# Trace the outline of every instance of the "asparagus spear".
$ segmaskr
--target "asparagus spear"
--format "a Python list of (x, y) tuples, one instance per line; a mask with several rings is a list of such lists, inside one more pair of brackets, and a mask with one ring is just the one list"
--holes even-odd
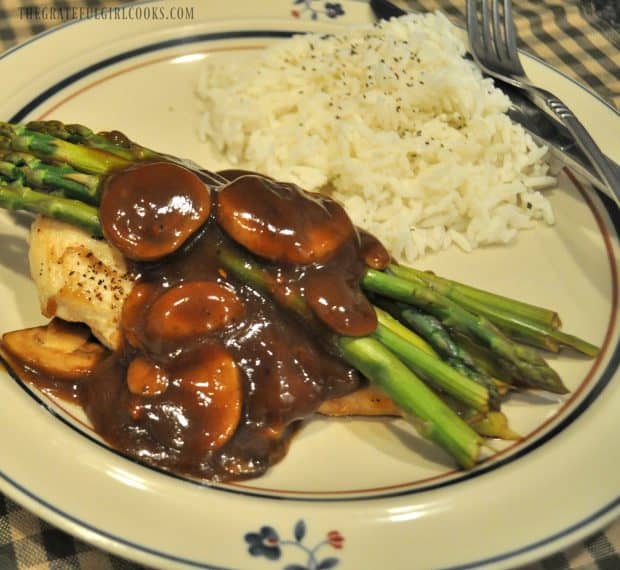
[[(451, 453), (462, 467), (467, 468), (473, 467), (483, 441), (481, 437), (462, 420), (450, 407), (445, 404), (420, 380), (403, 363), (400, 359), (388, 350), (376, 339), (368, 337), (340, 337), (338, 342), (343, 351), (344, 357), (348, 362), (379, 386), (401, 409), (423, 436), (435, 442)], [(395, 376), (403, 381), (394, 381)]]
[(399, 277), (420, 284), (425, 284), (473, 313), (483, 315), (507, 334), (518, 340), (552, 352), (557, 352), (560, 345), (568, 346), (588, 356), (596, 356), (599, 348), (574, 336), (559, 331), (559, 318), (555, 312), (483, 291), (412, 268), (391, 264), (389, 271)]
[(510, 428), (507, 417), (500, 411), (491, 411), (483, 417), (468, 422), (478, 434), (488, 437), (494, 437), (506, 440), (516, 440), (521, 439), (521, 436)]
[(549, 367), (536, 351), (513, 342), (483, 316), (473, 314), (456, 303), (420, 282), (410, 281), (369, 268), (365, 272), (362, 282), (365, 289), (390, 298), (414, 304), (423, 308), (438, 318), (447, 327), (452, 327), (476, 338), (499, 355), (521, 380), (524, 384), (562, 394), (568, 391), (555, 371)]
[(429, 342), (434, 349), (445, 358), (460, 361), (465, 365), (471, 368), (475, 368), (475, 364), (470, 355), (455, 343), (439, 320), (431, 315), (422, 312), (411, 306), (401, 302), (382, 301), (382, 305), (389, 312), (405, 323)]
[(70, 199), (35, 191), (17, 181), (9, 183), (0, 179), (0, 207), (10, 210), (22, 210), (45, 215), (80, 227), (97, 237), (102, 236), (97, 209), (78, 200)]
[(501, 394), (508, 391), (506, 387), (519, 383), (519, 377), (514, 375), (514, 370), (507, 366), (504, 360), (498, 358), (491, 349), (477, 342), (471, 337), (458, 331), (454, 331), (453, 337), (456, 343), (464, 349), (467, 350), (474, 360), (478, 369), (482, 369), (490, 376), (495, 379), (500, 378), (506, 379), (507, 384), (499, 385), (498, 390)]
[(489, 408), (489, 394), (485, 387), (466, 377), (439, 359), (423, 351), (380, 322), (372, 336), (390, 348), (408, 367), (437, 388), (445, 391), (460, 401), (479, 411), (487, 412)]
[(95, 205), (98, 199), (97, 194), (100, 180), (98, 177), (82, 173), (65, 164), (61, 165), (50, 165), (34, 157), (20, 153), (10, 153), (0, 158), (0, 176), (9, 180), (22, 180), (30, 186), (38, 188), (56, 188), (64, 193), (68, 197), (73, 197)]
[(117, 169), (128, 168), (133, 162), (114, 154), (100, 149), (72, 143), (45, 133), (29, 130), (23, 125), (15, 125), (1, 122), (0, 127), (0, 146), (15, 151), (28, 152), (42, 159), (68, 164), (78, 170), (91, 174), (105, 174)]
[(376, 306), (374, 308), (378, 319), (378, 323), (388, 328), (395, 333), (401, 336), (411, 344), (420, 350), (434, 357), (439, 358), (438, 354), (429, 343), (428, 343), (420, 336), (410, 329), (405, 326), (388, 312)]
[[(488, 396), (488, 405), (490, 409), (480, 413), (484, 408), (469, 407), (465, 398), (459, 397), (457, 392), (461, 390), (459, 378), (454, 387), (447, 389), (440, 394), (442, 400), (470, 425), (478, 434), (488, 437), (494, 437), (502, 439), (519, 439), (519, 435), (510, 428), (507, 417), (500, 410), (501, 397), (505, 394), (507, 385), (492, 378), (484, 372), (475, 371), (467, 367), (459, 360), (449, 358), (445, 361), (458, 372), (481, 385), (486, 389)], [(432, 347), (410, 329), (403, 325), (387, 312), (379, 308), (375, 307), (378, 317), (379, 325), (387, 328), (402, 337), (415, 347), (433, 357), (440, 357)], [(417, 369), (415, 363), (412, 367), (414, 373)], [(459, 350), (464, 350), (451, 341)], [(445, 329), (442, 334), (448, 335)], [(407, 359), (401, 358), (405, 364)], [(441, 389), (441, 383), (437, 386)], [(393, 344), (389, 347), (394, 349)]]
[(463, 403), (456, 400), (447, 394), (441, 394), (441, 398), (448, 405), (476, 431), (479, 435), (507, 440), (513, 440), (520, 439), (521, 436), (514, 431), (509, 425), (507, 416), (499, 410), (491, 410), (485, 413), (482, 413), (470, 407), (465, 406)]
[(403, 303), (382, 300), (378, 303), (427, 340), (446, 361), (449, 365), (463, 375), (477, 382), (486, 388), (489, 394), (489, 406), (493, 409), (499, 409), (500, 403), (500, 396), (496, 382), (483, 369), (478, 366), (469, 353), (452, 339), (448, 332), (438, 319)]
[(95, 133), (90, 129), (82, 125), (76, 124), (67, 125), (59, 121), (33, 121), (26, 124), (27, 129), (52, 136), (69, 142), (103, 150), (130, 161), (134, 161), (155, 158), (161, 155), (151, 150), (134, 143), (116, 130), (105, 135)]
[(561, 324), (559, 315), (554, 311), (519, 301), (438, 276), (431, 272), (418, 270), (413, 268), (395, 264), (390, 264), (389, 271), (402, 278), (417, 278), (435, 286), (439, 291), (449, 297), (449, 292), (456, 292), (462, 296), (469, 297), (482, 303), (488, 307), (492, 307), (532, 322), (536, 322), (549, 327), (559, 328)]

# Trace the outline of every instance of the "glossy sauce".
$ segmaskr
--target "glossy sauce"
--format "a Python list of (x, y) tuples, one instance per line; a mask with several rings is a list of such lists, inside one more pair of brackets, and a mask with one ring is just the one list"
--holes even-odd
[[(123, 453), (160, 468), (212, 480), (229, 480), (258, 476), (283, 456), (300, 421), (314, 413), (325, 400), (348, 394), (360, 386), (359, 374), (341, 359), (333, 338), (337, 334), (361, 337), (375, 329), (376, 315), (358, 285), (365, 266), (384, 267), (390, 257), (377, 240), (356, 230), (340, 206), (333, 201), (254, 174), (223, 172), (233, 183), (210, 191), (209, 213), (201, 227), (164, 258), (131, 262), (137, 283), (124, 308), (122, 327), (125, 339), (123, 349), (110, 355), (89, 378), (66, 392), (82, 404), (96, 431)], [(267, 287), (253, 287), (233, 275), (223, 257), (234, 251), (265, 267)], [(148, 227), (149, 218), (136, 208), (131, 194), (116, 187), (107, 197), (108, 210), (123, 213), (125, 226)], [(130, 188), (141, 188), (153, 175), (147, 165), (120, 173)], [(151, 184), (150, 202), (171, 202), (165, 187)], [(102, 218), (107, 236), (114, 221), (114, 215)], [(194, 192), (195, 180), (188, 182)]]
[[(80, 384), (77, 382), (69, 382), (41, 372), (32, 367), (25, 364), (6, 351), (4, 347), (0, 346), (0, 355), (7, 365), (7, 371), (13, 374), (22, 381), (35, 386), (43, 393), (55, 399), (61, 399), (69, 402), (76, 403), (80, 403)], [(3, 365), (0, 361), (0, 370), (4, 369)]]
[(142, 163), (113, 174), (108, 178), (99, 207), (99, 216), (106, 239), (127, 258), (142, 261), (157, 260), (170, 251), (176, 251), (206, 220), (211, 210), (209, 196), (199, 176), (191, 170), (170, 162)]

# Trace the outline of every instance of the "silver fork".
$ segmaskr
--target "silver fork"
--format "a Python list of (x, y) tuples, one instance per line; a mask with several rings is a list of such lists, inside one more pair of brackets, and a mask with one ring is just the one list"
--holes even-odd
[(471, 51), (477, 64), (489, 75), (523, 90), (532, 101), (548, 113), (558, 118), (570, 132), (578, 145), (586, 155), (601, 178), (608, 186), (617, 204), (620, 205), (620, 175), (617, 170), (599, 148), (585, 128), (570, 109), (557, 97), (548, 91), (534, 85), (527, 76), (520, 61), (517, 45), (515, 28), (512, 13), (511, 0), (467, 0), (467, 28)]

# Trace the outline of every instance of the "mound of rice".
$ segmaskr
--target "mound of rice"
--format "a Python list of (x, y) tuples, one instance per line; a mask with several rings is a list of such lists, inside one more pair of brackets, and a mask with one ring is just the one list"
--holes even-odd
[(211, 142), (228, 162), (297, 184), (306, 189), (327, 192), (343, 203), (355, 223), (378, 236), (398, 259), (407, 262), (455, 244), (467, 251), (482, 245), (511, 242), (519, 230), (531, 227), (538, 220), (553, 224), (552, 208), (539, 189), (555, 184), (543, 159), (546, 152), (505, 115), (510, 101), (467, 60), (459, 31), (441, 13), (413, 15), (332, 35), (305, 35), (281, 42), (257, 54), (258, 61), (248, 57), (234, 63), (208, 62), (200, 81), (199, 91), (205, 110), (200, 135)]

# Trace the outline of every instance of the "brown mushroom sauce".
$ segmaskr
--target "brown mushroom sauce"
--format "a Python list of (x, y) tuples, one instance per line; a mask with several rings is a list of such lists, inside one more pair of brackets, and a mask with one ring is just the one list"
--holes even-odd
[[(98, 434), (123, 453), (149, 465), (204, 479), (224, 481), (258, 476), (283, 457), (300, 421), (317, 411), (322, 402), (351, 393), (364, 382), (339, 356), (334, 335), (362, 336), (376, 328), (376, 315), (358, 285), (366, 265), (381, 269), (389, 262), (389, 254), (375, 238), (354, 228), (341, 206), (331, 200), (253, 173), (229, 170), (218, 174), (231, 182), (220, 189), (209, 187), (210, 175), (189, 167), (203, 180), (210, 203), (199, 208), (209, 214), (204, 223), (179, 247), (176, 231), (173, 252), (157, 260), (140, 261), (140, 240), (132, 236), (137, 253), (127, 256), (137, 283), (123, 309), (124, 347), (105, 358), (88, 377), (76, 382), (57, 382), (29, 368), (28, 379), (82, 405)], [(124, 226), (146, 228), (159, 200), (170, 201), (169, 185), (156, 185), (139, 195), (153, 201), (149, 208), (136, 208), (131, 192), (117, 191), (120, 181), (135, 188), (155, 179), (147, 164), (111, 176), (107, 182), (107, 210), (142, 217), (138, 220), (123, 219)], [(250, 250), (268, 271), (272, 290), (268, 295), (231, 276), (220, 259), (223, 247), (240, 251)], [(300, 294), (310, 309), (300, 315), (286, 308), (286, 299)], [(104, 220), (104, 234), (110, 231), (111, 215)], [(147, 242), (149, 257), (154, 248)]]

